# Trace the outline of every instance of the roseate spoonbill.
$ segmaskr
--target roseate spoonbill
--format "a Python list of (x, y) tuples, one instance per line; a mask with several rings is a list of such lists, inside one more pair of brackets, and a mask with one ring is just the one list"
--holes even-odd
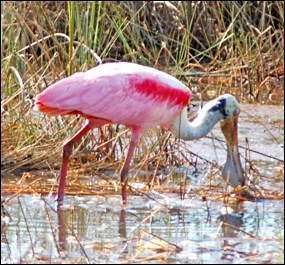
[(132, 134), (127, 155), (120, 173), (122, 188), (122, 203), (126, 204), (127, 196), (126, 190), (129, 169), (135, 146), (145, 129), (159, 125), (170, 130), (175, 136), (187, 140), (196, 139), (207, 135), (216, 123), (221, 121), (221, 129), (227, 142), (227, 159), (222, 172), (223, 177), (231, 186), (244, 185), (244, 174), (241, 166), (238, 148), (238, 139), (237, 135), (238, 117), (240, 110), (237, 100), (231, 94), (226, 94), (208, 102), (199, 112), (195, 120), (189, 123), (187, 116), (187, 104), (190, 97), (190, 91), (184, 84), (172, 76), (153, 68), (131, 63), (121, 62), (119, 63), (106, 63), (84, 72), (76, 73), (55, 83), (35, 97), (34, 109), (52, 116), (70, 114), (79, 114), (87, 119), (87, 123), (77, 132), (75, 136), (65, 143), (63, 147), (62, 163), (59, 186), (56, 200), (63, 200), (67, 172), (68, 160), (72, 152), (73, 145), (90, 130), (108, 124), (123, 124), (131, 130)]

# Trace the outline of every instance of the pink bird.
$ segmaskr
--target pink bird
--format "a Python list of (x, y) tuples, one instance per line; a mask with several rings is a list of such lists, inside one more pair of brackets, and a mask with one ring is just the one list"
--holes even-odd
[(79, 130), (75, 136), (65, 143), (63, 147), (62, 164), (60, 176), (60, 181), (56, 198), (59, 201), (63, 200), (69, 158), (74, 144), (93, 128), (97, 128), (107, 124), (123, 124), (131, 130), (132, 134), (127, 155), (120, 173), (122, 188), (122, 203), (126, 204), (127, 196), (126, 190), (129, 168), (135, 147), (144, 131), (149, 128), (159, 125), (169, 130), (177, 137), (187, 140), (197, 139), (207, 135), (217, 122), (221, 121), (221, 129), (227, 141), (227, 159), (222, 173), (223, 177), (231, 186), (244, 185), (244, 175), (239, 156), (237, 131), (240, 109), (237, 101), (232, 95), (226, 94), (208, 102), (199, 112), (195, 120), (189, 123), (187, 116), (187, 104), (190, 98), (190, 91), (184, 84), (172, 76), (153, 68), (131, 63), (121, 62), (119, 63), (106, 63), (84, 72), (76, 73), (57, 82), (35, 97), (34, 109), (52, 116), (70, 114), (78, 114), (87, 119), (86, 124)]

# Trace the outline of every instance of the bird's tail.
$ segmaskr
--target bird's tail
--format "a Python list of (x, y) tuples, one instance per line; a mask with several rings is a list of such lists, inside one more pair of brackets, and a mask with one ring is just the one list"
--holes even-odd
[(71, 113), (73, 111), (67, 110), (63, 110), (55, 107), (51, 107), (46, 105), (40, 101), (38, 100), (36, 100), (34, 104), (34, 105), (33, 109), (37, 111), (45, 113), (50, 116), (55, 116), (67, 114)]

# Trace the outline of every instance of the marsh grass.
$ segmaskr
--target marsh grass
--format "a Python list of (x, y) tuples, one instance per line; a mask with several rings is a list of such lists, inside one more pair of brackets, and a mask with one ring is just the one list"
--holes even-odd
[[(242, 102), (276, 103), (283, 104), (284, 56), (284, 3), (279, 1), (255, 2), (218, 1), (214, 2), (153, 2), (149, 1), (105, 2), (85, 1), (81, 2), (47, 1), (20, 2), (12, 1), (1, 1), (1, 137), (1, 165), (4, 172), (24, 172), (37, 169), (44, 170), (59, 169), (62, 144), (81, 127), (84, 121), (77, 117), (60, 117), (49, 119), (31, 110), (33, 103), (33, 96), (44, 90), (47, 86), (78, 71), (85, 71), (100, 63), (99, 55), (103, 63), (113, 61), (132, 61), (164, 70), (187, 83), (196, 99), (205, 100), (226, 92), (232, 93)], [(111, 168), (118, 174), (127, 145), (128, 133), (123, 126), (106, 126), (88, 135), (76, 146), (70, 168), (83, 168), (87, 161), (95, 167), (90, 168), (94, 173)], [(133, 166), (136, 172), (142, 169), (153, 170), (154, 174), (161, 168), (173, 165), (178, 166), (185, 163), (194, 164), (189, 158), (195, 156), (190, 153), (183, 155), (186, 151), (182, 143), (159, 129), (153, 129), (148, 131), (141, 141), (134, 158)], [(148, 180), (153, 183), (153, 174), (146, 173)]]

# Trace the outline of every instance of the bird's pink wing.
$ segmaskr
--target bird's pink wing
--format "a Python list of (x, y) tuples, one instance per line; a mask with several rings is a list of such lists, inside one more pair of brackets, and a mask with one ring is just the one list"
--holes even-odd
[(116, 123), (147, 128), (166, 123), (178, 114), (188, 102), (190, 95), (189, 89), (179, 81), (168, 75), (155, 69), (134, 64), (128, 63), (108, 63), (94, 68), (84, 73), (77, 73), (54, 84), (36, 97), (35, 109), (53, 115), (73, 113), (78, 113), (84, 116), (100, 118)]

